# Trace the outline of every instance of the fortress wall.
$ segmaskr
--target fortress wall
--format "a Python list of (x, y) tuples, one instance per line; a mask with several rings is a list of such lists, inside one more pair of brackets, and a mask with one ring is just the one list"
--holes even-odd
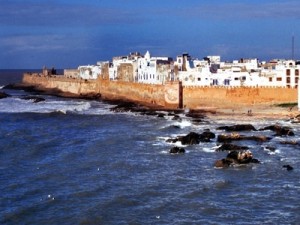
[(255, 88), (251, 87), (230, 87), (232, 88), (224, 87), (183, 87), (183, 105), (188, 108), (209, 107), (225, 107), (242, 105), (263, 104), (268, 103), (273, 104), (291, 102), (297, 102), (297, 89), (291, 88), (269, 87), (261, 87)]
[[(63, 76), (46, 76), (25, 74), (23, 77), (23, 84), (32, 85), (40, 89), (54, 89), (59, 90), (65, 93), (70, 93), (76, 95), (80, 95), (101, 94), (101, 98), (108, 99), (128, 100), (130, 101), (157, 105), (170, 108), (177, 108), (180, 103), (180, 86), (178, 82), (170, 83), (163, 85), (144, 84), (138, 83), (119, 81), (114, 81), (104, 80), (100, 78), (96, 80), (88, 80), (68, 78)], [(193, 109), (208, 107), (221, 107), (225, 108), (244, 105), (263, 104), (273, 104), (293, 102), (297, 102), (298, 91), (294, 88), (266, 87), (206, 87), (182, 87), (182, 94), (183, 106)]]
[[(171, 83), (167, 84), (167, 86), (161, 85), (145, 84), (128, 82), (116, 81), (103, 80), (99, 80), (98, 85), (98, 90), (100, 91), (102, 98), (113, 99), (120, 99), (143, 103), (152, 104), (173, 108), (177, 108), (179, 103), (178, 94), (178, 83)], [(174, 90), (173, 92), (166, 94), (166, 88), (168, 87), (168, 90)]]
[(84, 94), (82, 95), (88, 94), (95, 93), (96, 87), (96, 81), (94, 80), (90, 80), (86, 81), (81, 79), (74, 79), (61, 76), (43, 76), (36, 74), (24, 74), (22, 82), (29, 85), (33, 85), (42, 90), (45, 89), (57, 89), (63, 92), (69, 93), (77, 95)]
[(169, 83), (165, 85), (142, 84), (138, 83), (117, 81), (104, 80), (100, 78), (96, 80), (90, 80), (86, 81), (81, 79), (75, 79), (62, 76), (43, 76), (36, 74), (24, 74), (23, 79), (23, 84), (32, 85), (42, 90), (47, 89), (51, 90), (55, 89), (66, 93), (70, 93), (76, 95), (91, 95), (100, 93), (103, 99), (118, 100), (127, 100), (135, 102), (158, 105), (170, 108), (177, 108), (179, 103), (179, 87), (178, 83)]

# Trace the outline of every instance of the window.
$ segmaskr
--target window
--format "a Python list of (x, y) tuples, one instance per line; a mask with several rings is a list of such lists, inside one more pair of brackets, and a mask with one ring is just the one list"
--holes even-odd
[(298, 76), (299, 76), (299, 69), (296, 69), (295, 71), (295, 75)]
[(289, 83), (290, 83), (290, 77), (287, 77), (286, 82)]
[(298, 84), (299, 78), (297, 76), (295, 79), (295, 83)]
[(236, 77), (233, 79), (236, 80), (236, 81), (240, 79)]
[(286, 71), (286, 75), (289, 76), (290, 76), (290, 69), (287, 69)]
[(198, 81), (201, 81), (201, 78), (198, 77)]
[(281, 77), (277, 77), (276, 80), (277, 81), (282, 81), (282, 78)]
[(270, 77), (269, 80), (269, 82), (272, 82), (272, 77)]

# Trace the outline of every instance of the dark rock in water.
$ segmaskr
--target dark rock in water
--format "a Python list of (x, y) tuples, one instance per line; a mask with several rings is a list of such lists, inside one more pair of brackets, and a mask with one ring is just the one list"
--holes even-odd
[(174, 115), (172, 119), (173, 120), (180, 121), (183, 120), (179, 117), (181, 116), (175, 115)]
[(4, 85), (3, 89), (21, 90), (23, 90), (27, 92), (34, 92), (41, 93), (44, 91), (36, 90), (38, 89), (34, 86), (25, 85), (21, 84), (9, 84), (5, 86)]
[(225, 142), (238, 141), (247, 140), (261, 142), (265, 142), (270, 140), (271, 138), (264, 136), (247, 136), (241, 135), (237, 133), (233, 133), (228, 135), (226, 134), (224, 134), (218, 135), (217, 141), (220, 142)]
[(203, 119), (192, 119), (192, 123), (196, 125), (200, 123), (203, 123), (204, 122)]
[(185, 153), (185, 149), (184, 148), (176, 147), (172, 147), (169, 152), (170, 153), (172, 154)]
[(217, 147), (216, 151), (231, 151), (235, 150), (236, 151), (246, 150), (250, 149), (246, 146), (240, 146), (232, 144), (226, 143), (222, 144), (218, 149)]
[(26, 100), (31, 100), (35, 103), (42, 102), (40, 101), (45, 101), (45, 99), (41, 97), (33, 96), (24, 96), (26, 97), (21, 97), (21, 99)]
[(204, 132), (200, 134), (200, 141), (205, 142), (209, 142), (211, 138), (212, 139), (213, 139), (217, 136), (216, 135), (208, 130), (209, 131), (204, 131)]
[(11, 96), (10, 95), (4, 92), (0, 92), (0, 99), (6, 98)]
[(294, 145), (299, 145), (299, 144), (296, 140), (293, 140), (289, 141), (282, 141), (279, 143), (283, 144)]
[(273, 152), (277, 149), (276, 148), (271, 146), (266, 146), (265, 148), (270, 151)]
[(179, 142), (180, 140), (182, 144), (185, 145), (192, 145), (199, 144), (200, 142), (200, 134), (193, 132), (191, 132), (185, 136), (181, 137), (178, 138)]
[(283, 165), (283, 168), (285, 168), (289, 171), (293, 170), (294, 168), (292, 166), (288, 165)]
[(222, 126), (217, 128), (217, 130), (223, 130), (231, 132), (236, 131), (234, 132), (241, 131), (256, 131), (255, 127), (253, 125), (249, 124), (239, 124), (241, 125), (226, 126)]
[(216, 168), (228, 168), (232, 162), (225, 159), (220, 159), (222, 160), (217, 160), (214, 165)]
[(230, 166), (245, 164), (254, 163), (260, 163), (259, 160), (255, 159), (252, 154), (251, 151), (247, 150), (245, 151), (233, 151), (229, 152), (225, 159), (217, 160), (215, 163), (215, 167), (224, 168), (226, 168)]
[(291, 128), (287, 127), (282, 127), (278, 125), (271, 125), (273, 126), (268, 126), (261, 129), (260, 129), (261, 131), (268, 130), (274, 131), (276, 136), (294, 136), (294, 133)]
[(194, 110), (190, 110), (189, 112), (185, 114), (187, 117), (195, 118), (197, 119), (201, 118), (199, 119), (203, 118), (201, 119), (205, 118), (205, 117), (202, 111)]
[(195, 145), (200, 143), (201, 142), (210, 142), (210, 138), (211, 139), (215, 138), (215, 134), (209, 131), (206, 131), (200, 134), (195, 132), (191, 132), (188, 134), (184, 136), (180, 136), (176, 138), (172, 139), (165, 140), (167, 141), (165, 142), (174, 143), (180, 141), (182, 145)]

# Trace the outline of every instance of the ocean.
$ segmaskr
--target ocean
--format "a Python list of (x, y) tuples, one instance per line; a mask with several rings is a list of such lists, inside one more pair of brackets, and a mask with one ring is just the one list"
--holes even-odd
[[(173, 116), (163, 111), (164, 117), (145, 115), (135, 112), (115, 112), (110, 109), (116, 105), (100, 101), (42, 96), (46, 100), (36, 103), (21, 97), (34, 94), (19, 90), (1, 89), (12, 96), (0, 100), (0, 144), (1, 148), (0, 153), (0, 224), (300, 224), (300, 145), (283, 144), (282, 141), (299, 141), (300, 126), (287, 120), (265, 119), (260, 120), (238, 121), (234, 118), (222, 119), (211, 115), (195, 123), (183, 112), (179, 114), (181, 120), (173, 120)], [(208, 129), (218, 135), (226, 132), (216, 129), (221, 126), (239, 124), (250, 123), (257, 129), (267, 126), (277, 124), (290, 127), (296, 135), (278, 137), (271, 131), (247, 131), (240, 134), (253, 135), (264, 135), (273, 138), (267, 142), (240, 141), (239, 145), (248, 146), (253, 154), (261, 163), (222, 169), (213, 168), (215, 161), (226, 157), (227, 152), (216, 152), (215, 148), (219, 145), (216, 140), (189, 146), (166, 142), (167, 139), (193, 132), (201, 133)], [(23, 70), (0, 70), (0, 86), (21, 81)], [(185, 154), (170, 154), (169, 151), (174, 145), (186, 148)], [(287, 164), (295, 168), (290, 171), (282, 167)], [(267, 150), (271, 145), (276, 151)]]

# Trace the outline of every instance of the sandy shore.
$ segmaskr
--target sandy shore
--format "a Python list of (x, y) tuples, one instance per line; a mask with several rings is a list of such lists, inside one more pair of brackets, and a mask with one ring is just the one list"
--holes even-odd
[(274, 119), (287, 120), (293, 118), (294, 118), (300, 114), (298, 107), (288, 108), (264, 104), (266, 105), (249, 105), (251, 106), (244, 105), (239, 107), (229, 108), (223, 107), (225, 108), (202, 108), (202, 110), (206, 110), (208, 112), (207, 116), (212, 118), (228, 119), (232, 118), (233, 120), (246, 121), (250, 121), (262, 119)]

